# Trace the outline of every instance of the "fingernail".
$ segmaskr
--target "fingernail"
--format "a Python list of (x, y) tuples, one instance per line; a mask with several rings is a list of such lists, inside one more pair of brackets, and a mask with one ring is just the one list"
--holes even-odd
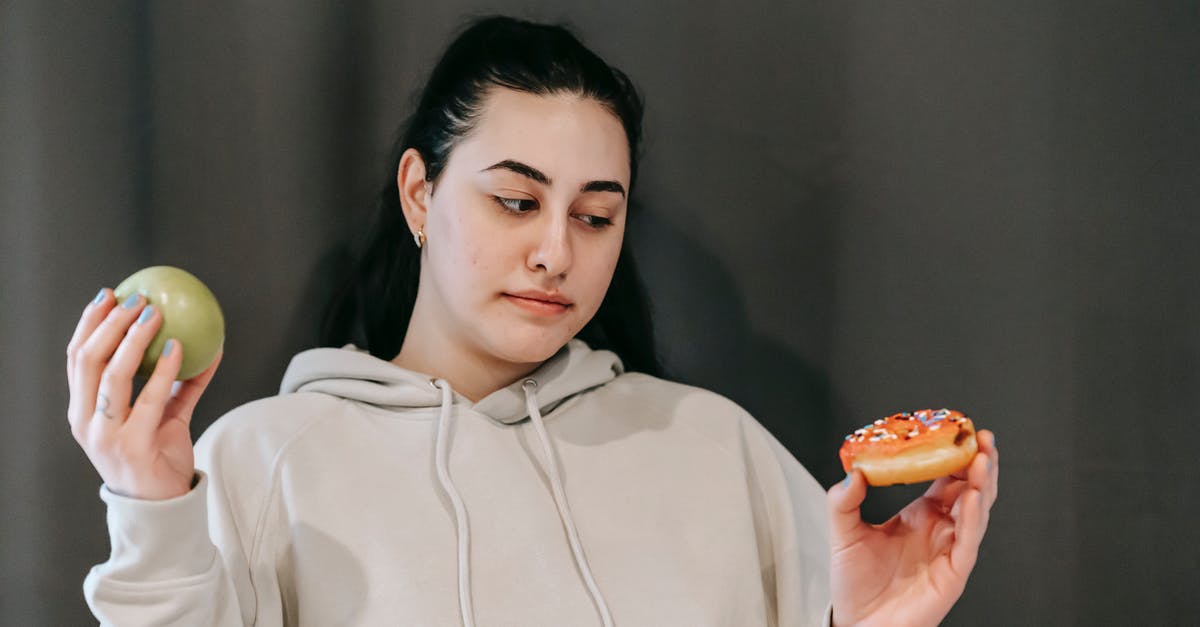
[(987, 459), (987, 470), (989, 473), (992, 471), (993, 465), (993, 461), (990, 455)]
[(844, 488), (849, 488), (850, 485), (852, 480), (852, 475), (848, 474), (847, 475), (843, 481), (842, 484)]
[(168, 356), (171, 352), (174, 346), (175, 339), (168, 339), (165, 344), (163, 350), (161, 354), (164, 357)]
[(105, 289), (101, 288), (94, 298), (92, 302), (93, 305), (99, 304), (105, 299), (106, 295)]
[(129, 296), (122, 304), (122, 308), (128, 309), (133, 307), (137, 304), (138, 300), (138, 294), (134, 293)]
[(152, 316), (154, 312), (154, 307), (151, 305), (147, 305), (142, 311), (137, 321), (139, 324), (147, 322)]

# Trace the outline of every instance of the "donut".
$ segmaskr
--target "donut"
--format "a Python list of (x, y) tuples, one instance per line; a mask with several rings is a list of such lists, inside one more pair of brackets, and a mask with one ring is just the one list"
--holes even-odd
[(838, 455), (847, 474), (854, 469), (860, 470), (870, 486), (883, 486), (924, 482), (946, 476), (965, 468), (977, 453), (975, 429), (971, 420), (960, 412), (946, 409), (926, 410), (897, 413), (864, 426), (845, 437)]

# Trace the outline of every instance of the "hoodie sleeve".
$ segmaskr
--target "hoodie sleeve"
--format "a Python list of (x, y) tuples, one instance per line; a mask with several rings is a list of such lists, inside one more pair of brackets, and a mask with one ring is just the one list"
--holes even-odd
[(754, 500), (753, 504), (761, 559), (763, 564), (763, 583), (768, 599), (774, 599), (774, 607), (767, 606), (773, 620), (769, 623), (781, 627), (817, 627), (830, 625), (830, 553), (825, 491), (790, 452), (753, 418), (747, 415), (743, 421), (744, 439)]
[(263, 627), (283, 625), (282, 599), (272, 549), (266, 494), (270, 483), (269, 465), (237, 448), (236, 443), (247, 439), (230, 432), (228, 421), (220, 420), (209, 428), (196, 444), (197, 485), (186, 495), (163, 501), (149, 501), (122, 497), (102, 486), (101, 497), (107, 505), (107, 520), (111, 544), (110, 560), (93, 568), (83, 582), (86, 602), (102, 625), (129, 626), (231, 627), (254, 624)]
[(201, 472), (199, 483), (188, 494), (166, 501), (149, 501), (123, 497), (102, 486), (100, 496), (107, 505), (107, 519), (112, 550), (108, 561), (93, 568), (85, 579), (84, 592), (89, 606), (102, 625), (139, 625), (239, 626), (244, 624), (237, 602), (233, 581), (227, 576), (219, 551), (210, 539), (206, 522), (206, 494), (210, 485), (207, 476)]

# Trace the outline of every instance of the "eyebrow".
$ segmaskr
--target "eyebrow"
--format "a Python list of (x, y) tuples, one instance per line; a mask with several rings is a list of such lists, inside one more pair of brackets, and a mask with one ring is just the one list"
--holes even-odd
[[(529, 165), (513, 160), (503, 160), (480, 171), (484, 172), (499, 169), (507, 170), (523, 176), (548, 187), (553, 183), (543, 172)], [(611, 180), (594, 180), (583, 184), (580, 189), (581, 192), (612, 192), (619, 193), (623, 197), (627, 196), (624, 188), (619, 182)]]

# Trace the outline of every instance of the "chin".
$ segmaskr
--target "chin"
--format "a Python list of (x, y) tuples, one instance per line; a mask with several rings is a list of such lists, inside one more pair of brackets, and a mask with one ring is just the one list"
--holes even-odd
[(561, 349), (575, 334), (565, 332), (555, 332), (549, 329), (537, 329), (527, 333), (512, 333), (494, 343), (494, 354), (506, 361), (513, 363), (540, 363), (546, 361)]

